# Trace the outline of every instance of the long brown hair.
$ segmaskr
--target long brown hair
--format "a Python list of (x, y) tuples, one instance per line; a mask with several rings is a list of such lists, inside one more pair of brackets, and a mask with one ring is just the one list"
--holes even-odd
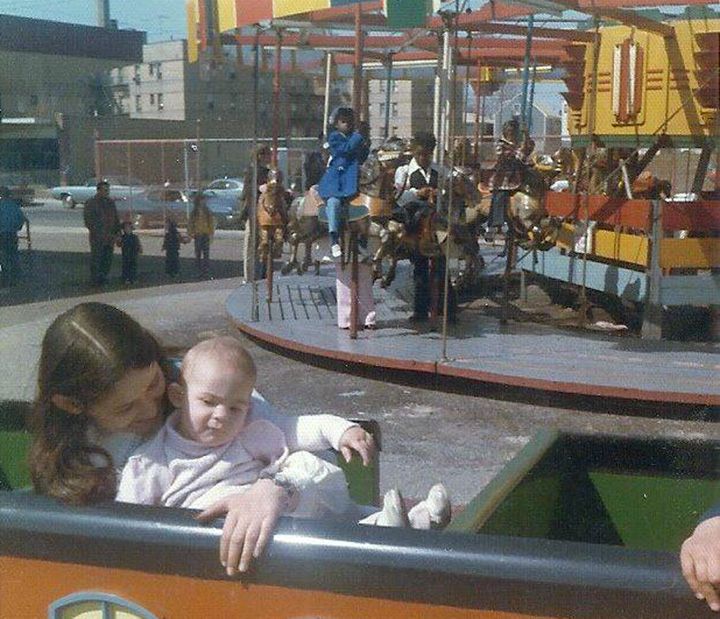
[[(33, 435), (29, 462), (32, 481), (36, 491), (58, 498), (67, 503), (81, 504), (114, 498), (116, 489), (116, 473), (111, 457), (106, 451), (89, 443), (87, 439), (88, 422), (87, 409), (107, 394), (129, 369), (142, 369), (162, 360), (162, 352), (157, 340), (133, 319), (117, 308), (101, 303), (82, 303), (57, 317), (48, 328), (43, 339), (38, 376), (38, 389), (30, 420)], [(69, 399), (81, 410), (80, 414), (72, 414), (56, 406), (51, 399), (55, 395), (61, 395)]]

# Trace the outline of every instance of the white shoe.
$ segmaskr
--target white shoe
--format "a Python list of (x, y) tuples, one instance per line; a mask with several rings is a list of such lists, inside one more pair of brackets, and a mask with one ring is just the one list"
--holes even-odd
[(410, 522), (410, 526), (415, 529), (442, 529), (449, 524), (451, 517), (451, 505), (447, 490), (443, 484), (436, 484), (430, 490), (426, 499), (422, 501), (413, 507), (408, 514), (408, 518)]
[(341, 257), (342, 255), (342, 250), (339, 244), (333, 244), (331, 247), (331, 253), (332, 257), (336, 259)]
[(385, 494), (383, 502), (383, 507), (382, 511), (378, 513), (374, 523), (376, 526), (395, 527), (399, 527), (404, 528), (409, 527), (409, 523), (408, 516), (403, 503), (402, 496), (397, 489), (391, 489)]

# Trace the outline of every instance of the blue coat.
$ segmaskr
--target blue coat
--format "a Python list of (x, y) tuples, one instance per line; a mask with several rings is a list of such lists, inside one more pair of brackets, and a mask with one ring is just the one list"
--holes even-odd
[(331, 159), (318, 187), (319, 194), (324, 200), (332, 197), (345, 198), (358, 194), (358, 182), (360, 165), (368, 157), (368, 150), (361, 135), (357, 131), (348, 136), (338, 131), (334, 131), (329, 136), (328, 140)]
[(26, 219), (19, 206), (15, 200), (5, 198), (0, 200), (0, 234), (16, 234), (24, 225)]

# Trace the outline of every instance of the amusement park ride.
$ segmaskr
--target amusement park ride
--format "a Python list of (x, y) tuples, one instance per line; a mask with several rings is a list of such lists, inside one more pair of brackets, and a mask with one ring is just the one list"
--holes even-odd
[[(23, 406), (0, 408), (0, 617), (147, 618), (171, 617), (340, 618), (396, 617), (509, 619), (522, 617), (691, 619), (711, 615), (685, 586), (676, 558), (679, 543), (691, 532), (700, 514), (718, 499), (718, 443), (679, 440), (625, 439), (544, 433), (531, 442), (453, 520), (445, 532), (430, 532), (284, 519), (256, 569), (240, 582), (226, 578), (216, 556), (221, 528), (199, 526), (188, 510), (109, 504), (86, 507), (68, 507), (29, 492), (25, 459), (28, 445)], [(565, 70), (572, 150), (536, 167), (551, 167), (555, 180), (563, 174), (569, 191), (533, 191), (523, 184), (515, 223), (517, 264), (521, 269), (646, 304), (646, 335), (659, 336), (657, 312), (663, 304), (720, 305), (720, 202), (718, 194), (718, 56), (720, 52), (720, 18), (701, 1), (646, 0), (644, 6), (690, 5), (688, 12), (672, 16), (626, 10), (621, 0), (527, 0), (513, 4), (494, 1), (471, 13), (431, 17), (405, 35), (361, 34), (393, 29), (381, 11), (383, 3), (324, 0), (190, 1), (192, 32), (198, 19), (200, 56), (227, 39), (238, 44), (308, 45), (337, 52), (354, 46), (356, 79), (361, 75), (363, 59), (436, 59), (440, 68), (437, 132), (445, 146), (453, 146), (452, 110), (442, 104), (455, 86), (458, 66), (469, 65), (478, 94), (488, 94), (505, 67), (522, 68), (529, 101), (531, 64), (548, 64)], [(681, 201), (659, 165), (664, 151), (700, 149), (693, 181)], [(533, 12), (566, 9), (591, 14), (596, 24), (589, 32), (535, 26)], [(394, 229), (376, 175), (370, 174), (366, 204), (374, 224), (386, 232)], [(452, 215), (454, 200), (471, 210), (471, 188), (451, 174), (439, 207)], [(377, 477), (350, 478), (352, 490), (375, 496)], [(356, 38), (311, 33), (310, 29), (356, 29)], [(235, 29), (275, 18), (247, 38)], [(252, 226), (280, 227), (280, 219), (251, 218)], [(448, 224), (443, 231), (446, 252), (458, 228)], [(354, 101), (360, 110), (362, 79), (355, 80)], [(453, 147), (447, 149), (449, 170), (458, 166)], [(456, 33), (473, 33), (472, 39), (455, 44)], [(394, 160), (380, 156), (372, 165)]]

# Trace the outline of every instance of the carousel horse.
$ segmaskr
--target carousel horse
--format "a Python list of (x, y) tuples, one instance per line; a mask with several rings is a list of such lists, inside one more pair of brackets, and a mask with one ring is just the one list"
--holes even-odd
[(261, 264), (265, 264), (271, 259), (281, 258), (287, 220), (287, 193), (276, 173), (271, 170), (267, 183), (258, 200), (257, 216), (258, 230), (258, 252)]
[(487, 215), (482, 213), (485, 206), (475, 188), (469, 173), (456, 167), (453, 177), (453, 208), (450, 216), (436, 212), (434, 193), (428, 201), (412, 203), (407, 209), (396, 209), (393, 216), (381, 233), (381, 245), (374, 258), (375, 266), (381, 265), (384, 258), (389, 258), (390, 265), (384, 275), (381, 274), (381, 286), (388, 287), (395, 278), (398, 259), (408, 259), (416, 253), (432, 258), (447, 254), (447, 242), (451, 243), (449, 250), (450, 257), (463, 261), (464, 267), (454, 282), (459, 287), (471, 286), (484, 264), (479, 252), (477, 240)]
[[(288, 215), (287, 238), (291, 251), (291, 259), (284, 264), (281, 271), (283, 275), (288, 275), (294, 268), (299, 275), (305, 273), (313, 262), (312, 255), (312, 245), (327, 233), (320, 226), (318, 218), (319, 208), (322, 204), (322, 200), (318, 194), (315, 186), (309, 188), (303, 196), (299, 196), (292, 202)], [(304, 256), (302, 262), (297, 261), (300, 244), (304, 245)], [(319, 262), (315, 261), (316, 273), (319, 269)]]

